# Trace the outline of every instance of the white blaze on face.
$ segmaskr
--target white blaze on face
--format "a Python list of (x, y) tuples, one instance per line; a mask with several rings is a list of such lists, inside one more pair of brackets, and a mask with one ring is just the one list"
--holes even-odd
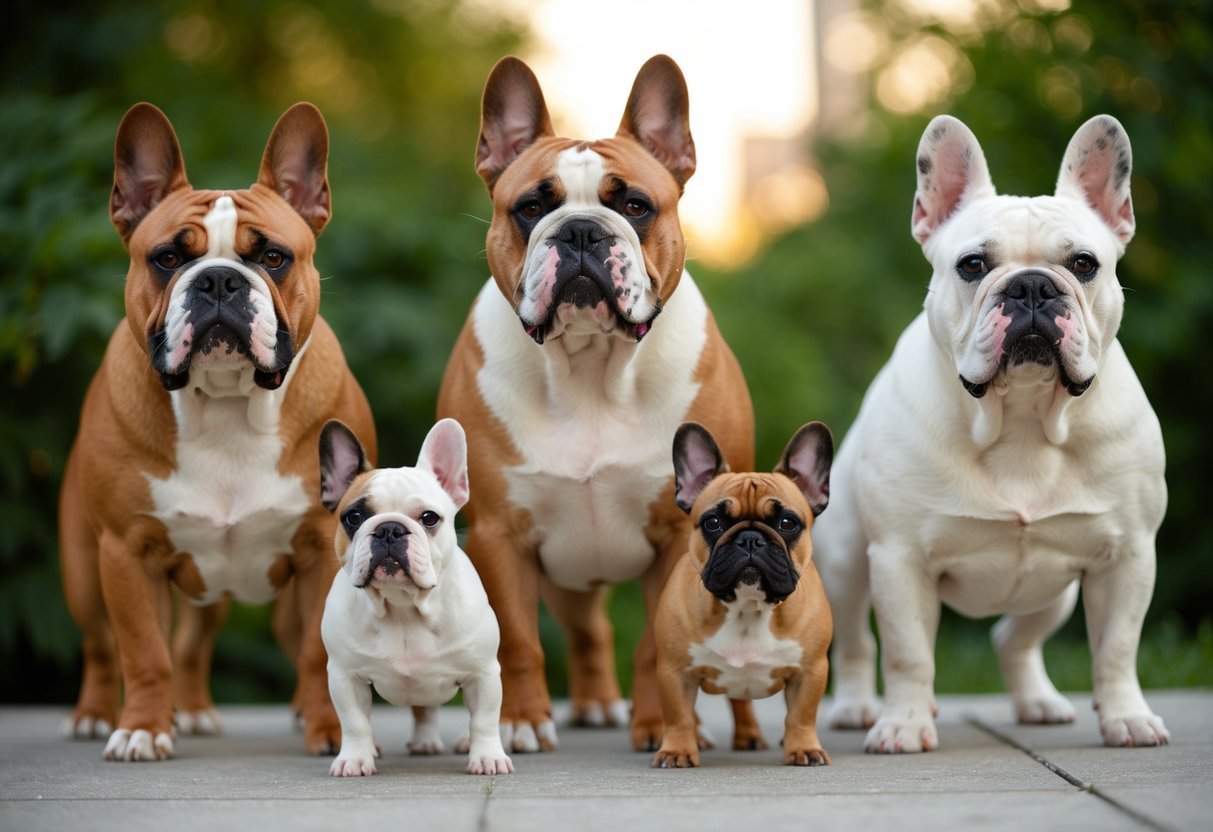
[(173, 288), (166, 320), (165, 330), (171, 368), (177, 371), (184, 370), (183, 363), (190, 357), (193, 343), (202, 333), (196, 333), (187, 304), (189, 294), (200, 274), (208, 269), (221, 266), (235, 270), (243, 276), (250, 287), (248, 296), (252, 311), (247, 331), (237, 334), (247, 339), (250, 351), (257, 362), (264, 368), (271, 368), (276, 360), (277, 338), (279, 323), (274, 309), (271, 292), (264, 278), (255, 270), (246, 265), (235, 249), (239, 216), (234, 201), (225, 193), (218, 198), (203, 220), (207, 235), (207, 253), (182, 274)]
[(540, 220), (532, 231), (526, 255), (522, 297), (517, 310), (519, 317), (530, 323), (541, 323), (553, 313), (559, 255), (553, 241), (568, 221), (586, 219), (597, 223), (612, 240), (608, 265), (615, 296), (607, 299), (608, 309), (599, 310), (600, 315), (605, 312), (604, 324), (609, 327), (616, 312), (631, 323), (648, 322), (656, 312), (657, 298), (646, 270), (640, 241), (634, 229), (623, 216), (599, 202), (599, 189), (606, 174), (604, 160), (597, 152), (584, 147), (573, 147), (562, 152), (557, 160), (556, 174), (565, 192), (565, 203)]

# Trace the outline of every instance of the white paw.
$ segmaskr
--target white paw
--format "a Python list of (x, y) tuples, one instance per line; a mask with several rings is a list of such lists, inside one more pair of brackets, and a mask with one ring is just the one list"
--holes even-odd
[(173, 757), (173, 744), (171, 736), (165, 733), (159, 733), (154, 736), (148, 731), (141, 729), (133, 731), (119, 728), (111, 734), (103, 753), (105, 759), (119, 761), (153, 761), (167, 759)]
[(376, 751), (373, 745), (369, 746), (343, 747), (338, 755), (330, 766), (330, 775), (336, 777), (347, 777), (370, 776), (376, 773), (375, 757)]
[(630, 713), (628, 703), (623, 700), (616, 700), (604, 708), (600, 702), (587, 702), (575, 707), (571, 716), (570, 722), (573, 726), (599, 728), (604, 727), (621, 727), (630, 724)]
[(217, 710), (212, 708), (199, 711), (177, 711), (174, 716), (174, 721), (178, 732), (184, 735), (218, 735), (223, 733), (224, 729), (223, 721)]
[(1161, 718), (1147, 711), (1143, 713), (1126, 715), (1122, 717), (1109, 717), (1101, 712), (1100, 719), (1100, 726), (1105, 745), (1113, 747), (1134, 747), (1167, 745), (1170, 740), (1170, 736)]
[(1076, 711), (1069, 699), (1059, 693), (1053, 692), (1043, 692), (1036, 695), (1019, 697), (1014, 700), (1014, 706), (1018, 722), (1022, 724), (1051, 724), (1072, 723), (1076, 717)]
[(113, 728), (106, 720), (86, 715), (78, 719), (68, 718), (61, 723), (60, 730), (63, 737), (70, 739), (84, 740), (89, 739), (100, 739), (109, 735)]
[(499, 743), (495, 742), (477, 742), (469, 752), (469, 756), (467, 770), (469, 774), (478, 775), (496, 775), (513, 774), (514, 768), (511, 759), (507, 756), (503, 747)]
[(501, 723), (500, 728), (502, 745), (516, 753), (533, 753), (542, 750), (555, 750), (558, 746), (558, 742), (555, 723), (549, 719), (535, 726), (525, 722), (519, 723)]
[(868, 697), (852, 698), (836, 697), (827, 714), (827, 724), (833, 729), (865, 729), (870, 728), (876, 723), (880, 713), (880, 704), (877, 699)]
[(865, 751), (872, 753), (913, 753), (933, 750), (938, 747), (938, 738), (933, 718), (928, 716), (902, 719), (889, 716), (882, 716), (869, 731), (865, 740)]
[(436, 725), (419, 725), (415, 727), (413, 735), (408, 744), (409, 754), (418, 755), (432, 755), (441, 754), (446, 750)]

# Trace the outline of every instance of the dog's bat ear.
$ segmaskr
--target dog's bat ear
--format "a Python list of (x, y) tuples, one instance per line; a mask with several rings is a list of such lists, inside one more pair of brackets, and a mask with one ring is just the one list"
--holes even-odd
[(721, 473), (728, 470), (717, 444), (707, 429), (698, 423), (688, 422), (680, 426), (675, 435), (673, 443), (673, 458), (675, 473), (675, 503), (685, 512), (689, 513), (696, 499), (711, 480)]
[(427, 435), (419, 455), (418, 466), (432, 472), (443, 489), (451, 498), (458, 510), (468, 502), (470, 492), (467, 463), (467, 445), (465, 432), (457, 420), (446, 418), (436, 423)]
[(329, 141), (327, 126), (320, 111), (310, 103), (300, 102), (286, 110), (275, 125), (264, 152), (258, 182), (272, 189), (287, 201), (317, 235), (321, 232), (331, 217), (331, 199), (327, 176), (327, 164)]
[(508, 55), (497, 62), (487, 79), (482, 100), (481, 128), (477, 146), (475, 168), (491, 192), (499, 176), (522, 152), (539, 138), (555, 135), (540, 85), (532, 70), (522, 60)]
[(1132, 166), (1132, 153), (1128, 134), (1118, 120), (1108, 115), (1099, 115), (1090, 119), (1078, 129), (1068, 145), (1062, 164), (1055, 193), (1059, 196), (1073, 196), (1087, 203), (1112, 230), (1122, 245), (1127, 244), (1135, 233), (1135, 220), (1130, 191), (1130, 177)]
[(334, 511), (353, 482), (360, 474), (370, 470), (364, 449), (351, 429), (339, 420), (330, 420), (322, 428), (319, 441), (321, 484), (321, 502), (329, 511)]
[(943, 115), (934, 118), (928, 125), (920, 141), (917, 156), (917, 184), (912, 213), (912, 234), (919, 243), (924, 243), (964, 204), (976, 197), (994, 195), (995, 191), (980, 144), (968, 127), (954, 117)]
[(677, 64), (667, 55), (655, 55), (644, 64), (637, 74), (617, 134), (630, 137), (642, 145), (669, 170), (681, 189), (696, 170), (696, 153), (689, 122), (689, 96), (684, 76)]
[(179, 142), (169, 120), (162, 111), (150, 103), (142, 102), (131, 107), (122, 120), (115, 140), (115, 172), (111, 198), (111, 220), (124, 241), (128, 240), (142, 219), (166, 196), (177, 189), (189, 186)]
[(806, 424), (799, 429), (790, 440), (775, 471), (790, 478), (803, 493), (814, 515), (819, 515), (828, 506), (830, 486), (829, 481), (834, 449), (832, 434), (823, 422), (815, 421)]

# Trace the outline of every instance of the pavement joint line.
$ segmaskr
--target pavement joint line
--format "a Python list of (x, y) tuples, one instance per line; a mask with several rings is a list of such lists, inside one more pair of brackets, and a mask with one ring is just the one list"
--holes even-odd
[(1094, 784), (1085, 781), (1062, 768), (1035, 751), (1020, 743), (1012, 737), (985, 723), (977, 716), (971, 715), (965, 718), (969, 724), (1011, 747), (1022, 752), (1054, 774), (1079, 789), (1105, 802), (1118, 811), (1157, 832), (1177, 832), (1174, 829), (1122, 803), (1104, 792)]
[(476, 829), (480, 832), (486, 832), (489, 828), (489, 821), (488, 814), (490, 801), (492, 797), (497, 776), (493, 775), (489, 780), (485, 787), (484, 796), (478, 816)]

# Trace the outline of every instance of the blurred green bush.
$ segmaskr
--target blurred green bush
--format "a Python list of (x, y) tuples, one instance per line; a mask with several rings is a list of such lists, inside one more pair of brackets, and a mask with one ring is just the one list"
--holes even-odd
[[(212, 0), (156, 4), (12, 1), (0, 61), (0, 487), (0, 658), (12, 672), (0, 676), (0, 701), (71, 701), (76, 693), (79, 642), (58, 588), (55, 510), (59, 481), (86, 384), (120, 315), (126, 258), (107, 218), (114, 132), (125, 108), (139, 99), (159, 104), (178, 128), (191, 181), (206, 187), (245, 186), (254, 179), (263, 145), (276, 116), (297, 99), (314, 100), (329, 120), (334, 218), (320, 244), (318, 266), (325, 281), (323, 307), (375, 409), (384, 461), (411, 459), (430, 424), (440, 375), (472, 297), (487, 275), (482, 246), (489, 203), (471, 165), (482, 83), (495, 58), (522, 47), (526, 33), (485, 13), (485, 4), (381, 0), (322, 5), (293, 0), (253, 0), (234, 13)], [(1162, 419), (1169, 452), (1170, 511), (1159, 542), (1159, 581), (1150, 622), (1164, 653), (1171, 683), (1212, 682), (1207, 655), (1208, 603), (1213, 545), (1202, 483), (1213, 462), (1205, 426), (1211, 406), (1203, 337), (1213, 331), (1213, 285), (1207, 264), (1213, 155), (1213, 39), (1207, 3), (1079, 0), (1066, 12), (1017, 11), (1004, 26), (975, 35), (921, 24), (892, 4), (872, 6), (890, 38), (886, 61), (924, 32), (954, 45), (965, 60), (948, 95), (920, 112), (898, 115), (883, 108), (877, 96), (843, 138), (821, 140), (812, 148), (832, 199), (825, 217), (774, 240), (751, 264), (728, 274), (691, 263), (748, 375), (758, 415), (760, 463), (772, 464), (791, 431), (808, 418), (824, 418), (840, 437), (857, 410), (861, 393), (920, 304), (930, 272), (908, 232), (914, 148), (930, 115), (947, 110), (968, 122), (983, 143), (997, 187), (1012, 194), (1050, 191), (1069, 135), (1088, 115), (1108, 111), (1122, 120), (1134, 141), (1138, 233), (1118, 271), (1128, 295), (1122, 338)], [(214, 673), (217, 698), (232, 701), (288, 696), (291, 670), (269, 640), (268, 608), (237, 607), (221, 639)], [(620, 664), (626, 666), (638, 627), (636, 589), (625, 586), (616, 596)], [(558, 637), (547, 623), (555, 691), (562, 691)], [(955, 623), (957, 645), (975, 632)]]

